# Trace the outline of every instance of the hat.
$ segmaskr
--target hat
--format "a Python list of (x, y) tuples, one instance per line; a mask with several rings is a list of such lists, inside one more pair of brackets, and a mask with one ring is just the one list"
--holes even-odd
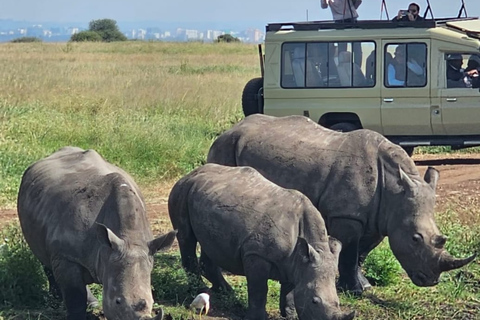
[(451, 53), (453, 54), (448, 54), (447, 56), (447, 60), (463, 60), (463, 58), (462, 54), (456, 53)]

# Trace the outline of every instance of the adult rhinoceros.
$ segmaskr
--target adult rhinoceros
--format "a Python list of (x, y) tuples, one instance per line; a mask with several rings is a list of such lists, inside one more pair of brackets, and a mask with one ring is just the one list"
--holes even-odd
[(281, 297), (280, 307), (282, 315), (292, 317), (295, 308), (300, 320), (324, 319), (341, 320), (353, 319), (354, 312), (347, 314), (340, 311), (335, 285), (335, 277), (341, 244), (336, 240), (328, 238), (323, 219), (311, 202), (298, 191), (284, 189), (267, 180), (255, 170), (249, 167), (229, 167), (212, 164), (208, 164), (195, 170), (177, 182), (173, 188), (168, 201), (170, 218), (174, 228), (178, 228), (177, 237), (181, 253), (183, 265), (187, 271), (197, 276), (200, 282), (200, 272), (196, 251), (197, 241), (201, 247), (201, 263), (205, 269), (205, 276), (212, 284), (214, 289), (231, 289), (221, 274), (221, 268), (236, 274), (246, 276), (248, 285), (248, 308), (246, 319), (265, 320), (265, 307), (268, 287), (267, 279), (275, 279), (281, 282)]
[(439, 174), (435, 169), (429, 167), (422, 179), (411, 158), (398, 146), (390, 142), (380, 134), (369, 130), (359, 130), (347, 133), (341, 133), (326, 129), (303, 116), (273, 117), (259, 114), (249, 116), (221, 135), (213, 144), (208, 155), (208, 162), (232, 166), (252, 166), (270, 180), (283, 187), (299, 190), (309, 198), (325, 218), (328, 233), (343, 243), (339, 264), (339, 287), (360, 294), (369, 282), (360, 274), (359, 261), (388, 235), (391, 249), (413, 282), (419, 286), (431, 286), (437, 283), (441, 272), (461, 267), (473, 260), (474, 256), (464, 259), (454, 259), (444, 249), (446, 237), (440, 234), (434, 219), (435, 190)]
[[(45, 267), (51, 290), (58, 289), (65, 302), (68, 320), (86, 320), (87, 295), (90, 303), (95, 303), (94, 298), (85, 286), (90, 283), (103, 283), (103, 310), (107, 319), (151, 319), (153, 299), (151, 289), (150, 275), (153, 267), (153, 255), (157, 250), (170, 247), (175, 238), (176, 230), (154, 239), (147, 220), (144, 201), (139, 189), (131, 177), (121, 169), (105, 161), (97, 152), (73, 147), (65, 147), (30, 166), (23, 175), (18, 198), (18, 213), (24, 237), (35, 255)], [(161, 312), (155, 319), (162, 318)]]

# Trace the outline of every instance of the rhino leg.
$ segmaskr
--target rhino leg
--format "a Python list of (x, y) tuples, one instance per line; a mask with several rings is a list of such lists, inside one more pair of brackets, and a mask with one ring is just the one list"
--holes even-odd
[(83, 281), (82, 277), (83, 271), (82, 267), (75, 263), (65, 261), (61, 261), (55, 266), (53, 271), (54, 273), (55, 279), (62, 293), (67, 311), (67, 320), (85, 320), (86, 316), (87, 290), (86, 285)]
[(295, 318), (296, 312), (294, 301), (294, 296), (293, 291), (294, 287), (293, 284), (287, 283), (281, 283), (280, 302), (280, 310), (282, 317), (284, 317), (289, 320), (291, 320)]
[(360, 296), (363, 291), (362, 285), (359, 280), (358, 274), (359, 252), (359, 243), (363, 230), (362, 224), (358, 221), (350, 219), (332, 219), (329, 229), (329, 232), (331, 236), (339, 240), (342, 244), (342, 248), (339, 259), (339, 275), (338, 286), (340, 290), (347, 291)]
[(248, 293), (248, 308), (245, 320), (266, 320), (266, 305), (268, 289), (268, 280), (271, 268), (271, 264), (254, 256), (248, 256), (243, 259), (244, 270), (247, 279)]
[(201, 251), (200, 262), (206, 278), (212, 283), (212, 290), (218, 292), (220, 291), (229, 292), (233, 291), (231, 287), (227, 282), (223, 276), (220, 268), (212, 262), (212, 261), (206, 254), (202, 249)]
[(43, 266), (44, 271), (46, 276), (49, 283), (49, 292), (54, 298), (58, 300), (62, 300), (62, 296), (61, 291), (57, 283), (53, 274), (53, 271), (49, 268), (45, 266)]
[(99, 302), (96, 298), (92, 293), (88, 287), (88, 286), (86, 287), (87, 293), (87, 307), (91, 308), (95, 308), (99, 306)]
[(190, 279), (189, 278), (190, 285), (199, 286), (205, 286), (201, 277), (201, 271), (200, 267), (196, 253), (197, 241), (192, 229), (189, 227), (185, 227), (181, 226), (178, 228), (177, 239), (181, 254), (182, 264)]
[(364, 237), (360, 240), (359, 249), (359, 262), (358, 275), (358, 279), (362, 286), (363, 290), (367, 290), (367, 289), (371, 288), (371, 285), (367, 278), (363, 274), (361, 268), (362, 265), (369, 253), (383, 241), (383, 237), (379, 236), (373, 236), (371, 237)]

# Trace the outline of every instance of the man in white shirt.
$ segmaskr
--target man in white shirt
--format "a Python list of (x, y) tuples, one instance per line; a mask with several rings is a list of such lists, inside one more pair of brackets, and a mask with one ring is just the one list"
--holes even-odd
[(321, 7), (324, 9), (330, 7), (332, 13), (333, 19), (337, 22), (353, 22), (357, 20), (358, 16), (357, 10), (363, 0), (321, 0)]

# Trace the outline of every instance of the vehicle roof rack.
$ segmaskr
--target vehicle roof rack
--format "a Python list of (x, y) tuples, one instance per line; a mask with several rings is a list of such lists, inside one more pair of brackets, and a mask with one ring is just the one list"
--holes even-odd
[(324, 21), (287, 22), (281, 23), (269, 23), (266, 27), (266, 32), (273, 31), (287, 30), (304, 31), (309, 31), (332, 29), (340, 30), (343, 29), (377, 29), (409, 27), (418, 28), (432, 28), (444, 25), (448, 22), (457, 21), (477, 20), (479, 17), (470, 17), (466, 18), (451, 18), (429, 19), (422, 21), (402, 21), (378, 20), (361, 20), (354, 22), (336, 22), (332, 20)]

